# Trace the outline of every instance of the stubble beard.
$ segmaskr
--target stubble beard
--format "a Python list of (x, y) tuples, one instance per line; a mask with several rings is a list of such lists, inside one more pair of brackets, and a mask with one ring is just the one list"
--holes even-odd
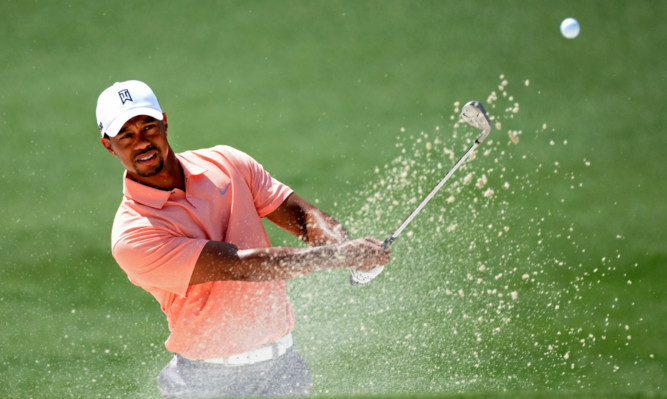
[(149, 167), (139, 165), (136, 161), (133, 164), (135, 172), (138, 176), (143, 177), (151, 177), (156, 175), (161, 172), (164, 167), (164, 161), (159, 151), (156, 155), (158, 162), (155, 166)]

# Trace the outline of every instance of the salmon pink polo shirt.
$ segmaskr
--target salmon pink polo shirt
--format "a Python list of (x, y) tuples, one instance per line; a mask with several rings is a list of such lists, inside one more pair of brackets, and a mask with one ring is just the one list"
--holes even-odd
[(285, 281), (257, 282), (229, 281), (215, 281), (190, 286), (189, 281), (196, 262), (205, 244), (210, 240), (232, 243), (242, 249), (270, 247), (271, 243), (260, 219), (274, 211), (293, 192), (290, 188), (271, 177), (260, 164), (245, 153), (227, 146), (218, 146), (211, 148), (175, 154), (184, 171), (186, 191), (178, 189), (165, 191), (143, 185), (124, 176), (124, 196), (115, 217), (112, 232), (112, 254), (132, 283), (151, 293), (160, 304), (167, 318), (170, 334), (165, 345), (168, 350), (192, 359), (225, 357), (245, 352), (274, 341), (292, 330), (295, 320), (292, 307), (287, 297)]

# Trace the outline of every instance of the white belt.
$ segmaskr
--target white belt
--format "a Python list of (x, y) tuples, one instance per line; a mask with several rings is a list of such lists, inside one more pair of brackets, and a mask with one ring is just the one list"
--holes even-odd
[(240, 354), (227, 357), (206, 359), (200, 361), (208, 363), (230, 365), (245, 365), (252, 364), (269, 360), (279, 357), (286, 353), (287, 350), (293, 346), (293, 339), (291, 333), (290, 333), (272, 343), (268, 344), (256, 349)]

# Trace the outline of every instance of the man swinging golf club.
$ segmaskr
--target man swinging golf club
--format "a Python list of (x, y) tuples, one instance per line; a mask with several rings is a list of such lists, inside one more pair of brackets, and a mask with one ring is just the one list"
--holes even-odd
[[(114, 220), (111, 237), (112, 254), (133, 283), (151, 293), (159, 303), (167, 318), (170, 334), (165, 345), (175, 355), (158, 377), (158, 386), (164, 397), (193, 398), (199, 397), (308, 395), (311, 385), (311, 376), (307, 364), (294, 348), (291, 334), (295, 321), (292, 307), (286, 295), (285, 280), (326, 269), (344, 267), (362, 272), (389, 263), (389, 251), (375, 238), (350, 239), (340, 223), (301, 198), (288, 187), (270, 176), (259, 163), (243, 152), (227, 146), (174, 153), (167, 140), (167, 118), (152, 90), (142, 81), (127, 81), (114, 84), (102, 92), (98, 99), (96, 113), (102, 144), (125, 168), (122, 199)], [(308, 243), (307, 248), (273, 247), (261, 223), (263, 217)]]

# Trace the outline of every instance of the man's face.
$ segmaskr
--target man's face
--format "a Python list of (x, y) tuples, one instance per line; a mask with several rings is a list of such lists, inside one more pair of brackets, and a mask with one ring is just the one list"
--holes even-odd
[(126, 122), (115, 137), (101, 139), (102, 143), (108, 151), (117, 157), (121, 163), (132, 177), (138, 177), (149, 178), (156, 175), (162, 171), (169, 151), (169, 146), (167, 139), (166, 114), (162, 122), (146, 115), (139, 115)]

